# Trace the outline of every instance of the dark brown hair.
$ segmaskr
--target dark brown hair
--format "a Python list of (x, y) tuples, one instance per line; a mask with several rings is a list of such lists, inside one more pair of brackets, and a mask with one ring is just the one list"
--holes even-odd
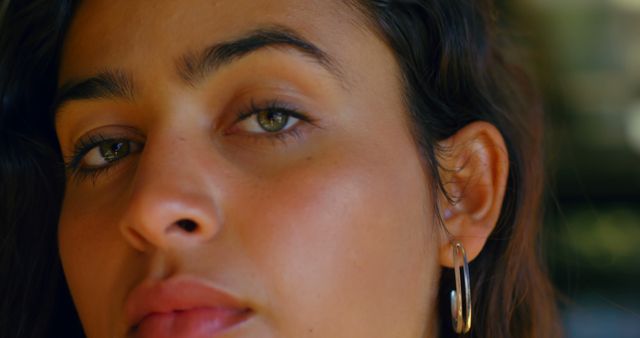
[[(486, 121), (497, 127), (505, 139), (510, 161), (510, 170), (504, 203), (498, 223), (481, 253), (470, 265), (473, 291), (473, 327), (468, 336), (490, 338), (551, 338), (560, 336), (552, 288), (541, 266), (538, 238), (540, 224), (539, 203), (542, 185), (541, 142), (542, 124), (541, 106), (522, 71), (505, 60), (496, 25), (496, 13), (490, 0), (348, 0), (366, 15), (372, 27), (395, 53), (405, 88), (406, 107), (412, 118), (416, 142), (439, 190), (433, 192), (436, 199), (441, 192), (447, 195), (439, 175), (439, 158), (447, 154), (436, 145), (473, 121)], [(16, 1), (5, 0), (0, 7), (0, 140), (5, 146), (0, 148), (0, 283), (0, 337), (82, 337), (82, 332), (60, 267), (55, 233), (63, 188), (62, 164), (51, 117), (51, 105), (55, 96), (60, 47), (76, 1), (70, 0), (48, 0)], [(453, 289), (452, 270), (445, 269), (442, 273), (438, 300), (441, 336), (452, 336), (448, 292)]]

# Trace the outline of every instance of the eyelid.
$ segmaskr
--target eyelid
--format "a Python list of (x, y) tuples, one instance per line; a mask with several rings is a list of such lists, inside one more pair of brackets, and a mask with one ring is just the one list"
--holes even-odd
[(108, 139), (131, 139), (143, 142), (146, 138), (145, 134), (137, 128), (129, 125), (112, 124), (114, 125), (104, 125), (84, 131), (79, 137), (72, 138), (70, 143), (69, 152), (74, 154), (81, 142), (86, 141), (92, 137), (94, 138), (102, 136)]

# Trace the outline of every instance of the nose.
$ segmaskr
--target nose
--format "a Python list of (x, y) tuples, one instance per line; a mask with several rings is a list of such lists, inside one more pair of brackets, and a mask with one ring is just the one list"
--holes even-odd
[(130, 181), (128, 204), (125, 206), (119, 227), (124, 237), (136, 250), (143, 251), (154, 249), (168, 250), (176, 247), (193, 245), (211, 240), (221, 229), (221, 215), (216, 195), (217, 191), (214, 180), (216, 169), (211, 167), (205, 156), (197, 151), (197, 146), (181, 137), (165, 137), (163, 138), (149, 139), (139, 157), (135, 171)]

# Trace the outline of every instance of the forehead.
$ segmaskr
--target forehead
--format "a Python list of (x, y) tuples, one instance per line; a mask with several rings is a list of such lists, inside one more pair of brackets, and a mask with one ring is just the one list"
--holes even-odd
[(350, 58), (356, 60), (366, 53), (366, 48), (384, 48), (381, 41), (368, 31), (363, 16), (344, 1), (322, 0), (183, 0), (179, 1), (169, 0), (91, 0), (82, 2), (77, 10), (65, 40), (60, 69), (60, 82), (72, 78), (79, 78), (103, 71), (107, 68), (126, 69), (140, 72), (169, 68), (183, 53), (200, 49), (206, 46), (233, 38), (261, 26), (278, 25), (288, 27), (313, 43), (339, 61), (348, 63)]

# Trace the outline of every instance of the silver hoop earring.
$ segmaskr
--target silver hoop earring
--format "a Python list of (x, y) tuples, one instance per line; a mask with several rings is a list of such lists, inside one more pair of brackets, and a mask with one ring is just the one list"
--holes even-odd
[[(455, 280), (456, 290), (452, 290), (450, 295), (451, 303), (452, 322), (454, 330), (457, 334), (461, 334), (469, 332), (471, 325), (471, 300), (470, 281), (468, 263), (466, 253), (461, 243), (457, 241), (453, 243), (453, 260), (455, 275)], [(464, 280), (465, 292), (464, 291), (466, 309), (465, 314), (467, 316), (463, 316), (463, 308), (460, 271), (460, 264), (459, 257), (462, 256), (462, 268), (464, 276)]]

